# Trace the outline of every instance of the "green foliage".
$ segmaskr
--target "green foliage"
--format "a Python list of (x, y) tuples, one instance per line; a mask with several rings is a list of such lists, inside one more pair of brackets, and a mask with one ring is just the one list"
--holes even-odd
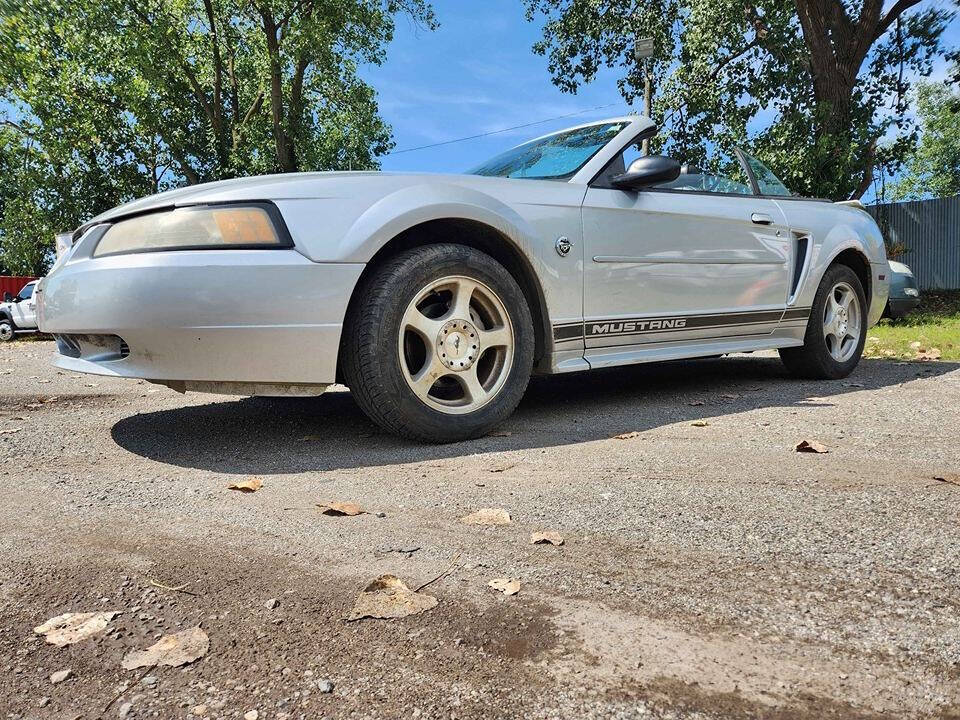
[(48, 240), (36, 233), (74, 228), (85, 219), (125, 200), (177, 186), (261, 173), (377, 167), (377, 157), (392, 148), (390, 128), (380, 119), (375, 92), (357, 74), (359, 64), (383, 62), (398, 13), (432, 28), (436, 22), (427, 0), (63, 0), (0, 0), (0, 105), (11, 108), (1, 155), (0, 197), (13, 187), (17, 202), (0, 207), (0, 264), (22, 263), (15, 248)]
[(618, 68), (621, 92), (630, 103), (642, 93), (643, 69), (633, 57), (634, 38), (654, 36), (658, 55), (649, 63), (655, 85), (654, 118), (665, 131), (660, 147), (687, 161), (711, 168), (727, 162), (733, 146), (742, 145), (772, 167), (794, 192), (833, 199), (859, 197), (871, 184), (875, 167), (896, 168), (916, 140), (916, 129), (907, 112), (909, 76), (930, 74), (932, 60), (941, 53), (940, 38), (952, 14), (941, 5), (915, 9), (919, 0), (894, 3), (884, 14), (881, 0), (631, 0), (525, 0), (528, 17), (545, 16), (544, 37), (533, 50), (547, 56), (555, 85), (569, 92), (592, 80), (601, 66)]
[(917, 148), (909, 156), (906, 163), (906, 174), (893, 186), (892, 193), (895, 200), (901, 200), (946, 197), (960, 194), (960, 93), (946, 84), (922, 83), (917, 86), (917, 111), (923, 131)]
[(879, 324), (868, 331), (868, 337), (864, 350), (864, 357), (909, 360), (915, 360), (920, 356), (938, 355), (942, 361), (960, 361), (960, 291), (923, 291), (919, 308), (902, 318), (881, 320)]

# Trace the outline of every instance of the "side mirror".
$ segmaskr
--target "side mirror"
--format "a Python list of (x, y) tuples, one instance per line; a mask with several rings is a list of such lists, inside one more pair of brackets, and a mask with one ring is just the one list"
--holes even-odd
[(8, 291), (3, 293), (3, 301), (7, 303), (13, 302), (13, 295)]
[(614, 187), (624, 190), (636, 190), (660, 183), (674, 181), (680, 174), (681, 166), (679, 162), (666, 156), (653, 155), (641, 157), (633, 161), (625, 173), (614, 177), (611, 182)]

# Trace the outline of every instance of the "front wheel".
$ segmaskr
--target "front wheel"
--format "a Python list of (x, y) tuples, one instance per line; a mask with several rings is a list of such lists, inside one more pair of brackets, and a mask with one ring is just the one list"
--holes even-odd
[(8, 342), (14, 339), (15, 333), (15, 329), (11, 321), (3, 318), (0, 322), (0, 342)]
[(526, 389), (533, 363), (534, 335), (531, 316), (524, 295), (510, 273), (494, 259), (468, 246), (441, 244), (415, 248), (395, 256), (374, 271), (358, 289), (347, 318), (342, 356), (345, 380), (363, 411), (391, 433), (428, 442), (451, 442), (483, 435), (512, 413)]
[(838, 379), (848, 376), (858, 364), (865, 342), (867, 327), (867, 304), (861, 282), (855, 272), (845, 265), (834, 265), (827, 270), (816, 293), (802, 347), (780, 349), (779, 354), (786, 367), (797, 376), (816, 379)]

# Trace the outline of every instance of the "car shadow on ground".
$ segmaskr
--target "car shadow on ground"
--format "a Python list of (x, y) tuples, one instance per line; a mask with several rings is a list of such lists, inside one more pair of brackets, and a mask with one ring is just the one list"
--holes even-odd
[(746, 412), (756, 408), (785, 407), (830, 402), (830, 398), (848, 393), (894, 386), (921, 378), (935, 377), (960, 368), (958, 363), (900, 363), (874, 360), (862, 362), (851, 377), (835, 381), (803, 381), (790, 378), (777, 358), (739, 356), (727, 358), (648, 364), (583, 373), (533, 378), (518, 411), (494, 435), (455, 444), (429, 445), (402, 440), (385, 433), (365, 417), (346, 390), (331, 391), (318, 398), (247, 398), (213, 402), (135, 415), (120, 420), (112, 427), (112, 437), (122, 448), (146, 458), (176, 466), (239, 474), (279, 474), (397, 464), (494, 452), (568, 445), (607, 438), (629, 431), (645, 431), (662, 425)]

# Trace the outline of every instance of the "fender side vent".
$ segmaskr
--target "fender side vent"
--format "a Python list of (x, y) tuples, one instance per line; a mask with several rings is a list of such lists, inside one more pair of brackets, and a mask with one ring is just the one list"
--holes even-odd
[(793, 270), (793, 274), (790, 292), (790, 304), (794, 301), (806, 268), (808, 257), (810, 240), (809, 236), (803, 235), (799, 235), (795, 237), (795, 260)]

